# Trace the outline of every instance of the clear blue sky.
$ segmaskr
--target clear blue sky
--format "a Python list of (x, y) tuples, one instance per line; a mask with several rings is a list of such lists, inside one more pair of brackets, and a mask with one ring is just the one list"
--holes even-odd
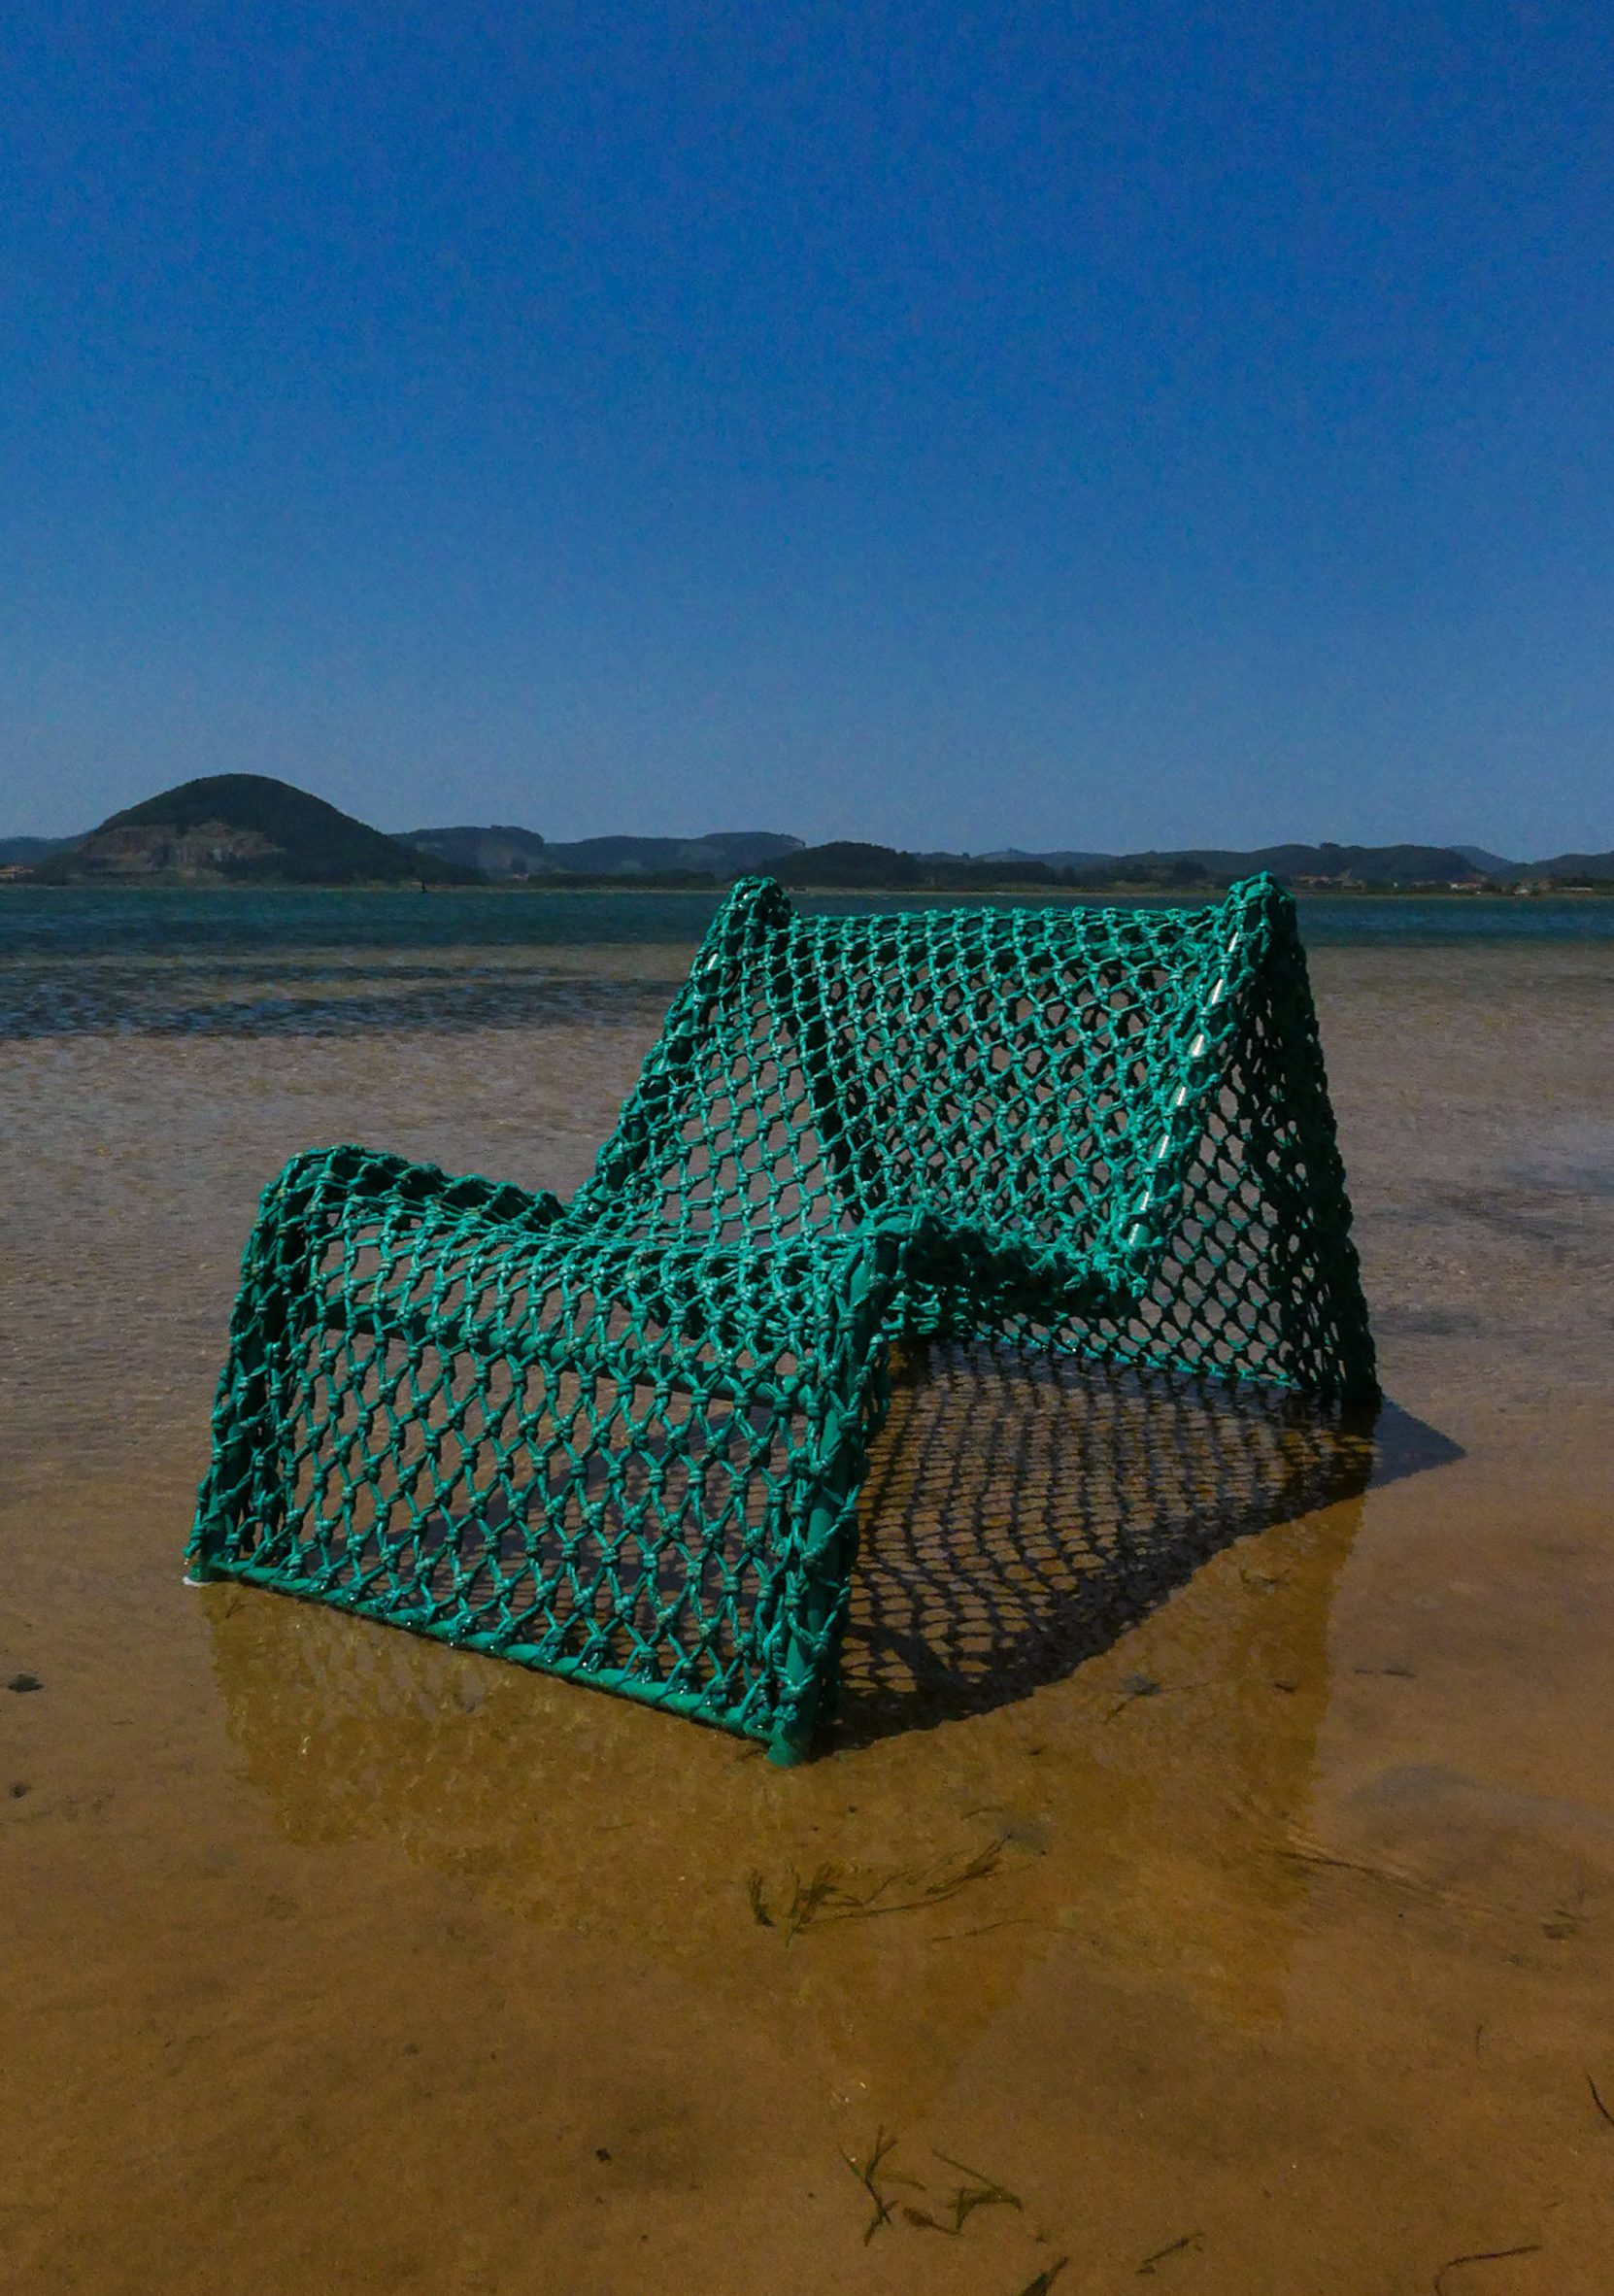
[(0, 11), (0, 830), (67, 831), (196, 772), (281, 773), (385, 826), (517, 820), (555, 835), (756, 826), (962, 849), (1461, 837), (1522, 856), (1614, 844), (1614, 13), (1603, 0), (1035, 4), (655, 5), (215, 6), (59, 0)]

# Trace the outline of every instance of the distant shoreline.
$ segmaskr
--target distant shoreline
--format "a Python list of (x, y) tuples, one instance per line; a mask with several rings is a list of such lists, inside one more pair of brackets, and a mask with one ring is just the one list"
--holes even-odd
[[(728, 883), (668, 885), (641, 882), (630, 875), (583, 883), (534, 879), (470, 884), (370, 881), (340, 884), (316, 881), (171, 878), (100, 882), (43, 883), (22, 876), (0, 879), (0, 894), (80, 895), (176, 894), (253, 895), (270, 893), (517, 898), (540, 895), (570, 897), (630, 894), (643, 897), (722, 899), (731, 888)], [(1085, 884), (1075, 887), (1005, 879), (1002, 883), (962, 887), (896, 885), (790, 885), (785, 889), (793, 896), (816, 898), (887, 898), (910, 901), (1016, 897), (1053, 907), (1123, 898), (1177, 906), (1212, 903), (1226, 895), (1226, 885), (1173, 887), (1123, 882)], [(1521, 892), (1509, 886), (1468, 888), (1399, 886), (1288, 887), (1295, 901), (1343, 900), (1367, 904), (1411, 900), (1459, 904), (1495, 900), (1531, 901), (1614, 899), (1614, 883), (1584, 886), (1531, 886)]]

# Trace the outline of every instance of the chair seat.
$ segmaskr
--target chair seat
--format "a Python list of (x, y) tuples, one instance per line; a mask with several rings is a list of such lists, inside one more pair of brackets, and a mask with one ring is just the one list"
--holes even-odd
[(558, 1221), (555, 1203), (353, 1148), (297, 1158), (268, 1194), (250, 1248), (237, 1325), (249, 1347), (221, 1395), (193, 1551), (200, 1574), (242, 1578), (649, 1700), (766, 1740), (781, 1762), (805, 1751), (833, 1673), (849, 1580), (852, 1512), (868, 1436), (881, 1411), (887, 1327), (912, 1238), (897, 1233), (703, 1247), (577, 1234)]

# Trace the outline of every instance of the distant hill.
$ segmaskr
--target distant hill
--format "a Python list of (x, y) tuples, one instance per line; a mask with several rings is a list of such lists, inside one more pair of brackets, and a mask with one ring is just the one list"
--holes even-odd
[(802, 839), (783, 833), (759, 831), (716, 832), (690, 839), (605, 836), (548, 846), (550, 857), (565, 869), (581, 872), (628, 875), (668, 871), (707, 872), (722, 879), (769, 868), (773, 863), (802, 850)]
[(35, 866), (56, 853), (66, 850), (78, 841), (74, 838), (45, 838), (26, 836), (0, 837), (0, 866)]
[[(1172, 891), (1218, 890), (1237, 879), (1268, 871), (1294, 887), (1387, 888), (1420, 885), (1449, 886), (1476, 882), (1484, 873), (1456, 848), (1408, 845), (1380, 847), (1291, 844), (1252, 850), (1189, 849), (1112, 855), (1064, 850), (1034, 854), (1013, 848), (976, 857), (936, 853), (913, 854), (871, 844), (837, 842), (802, 850), (770, 867), (785, 883), (799, 886), (879, 887), (952, 890), (1050, 886), (1079, 889), (1120, 887)], [(1517, 864), (1504, 863), (1508, 882), (1522, 874)]]
[(491, 876), (528, 877), (555, 874), (617, 877), (697, 875), (722, 880), (770, 866), (773, 861), (801, 849), (800, 838), (774, 832), (721, 832), (689, 839), (613, 834), (570, 842), (553, 842), (524, 827), (425, 827), (406, 832), (406, 841), (440, 857), (476, 866)]
[(1529, 881), (1550, 880), (1564, 884), (1614, 883), (1614, 850), (1597, 854), (1566, 854), (1523, 866), (1517, 874)]
[(1185, 885), (1196, 882), (1221, 885), (1266, 870), (1290, 884), (1330, 884), (1380, 887), (1460, 883), (1482, 874), (1457, 848), (1416, 845), (1348, 846), (1325, 842), (1318, 845), (1287, 844), (1256, 849), (1187, 849), (1121, 855), (1077, 868), (1073, 873), (1078, 882), (1090, 877), (1120, 883)]
[(1106, 865), (1114, 860), (1113, 856), (1099, 852), (1063, 849), (1036, 852), (1015, 848), (992, 850), (975, 857), (977, 861), (988, 863), (1038, 862), (1054, 869), (1073, 869)]
[(1068, 885), (1069, 876), (1037, 858), (979, 859), (942, 853), (914, 854), (879, 845), (853, 841), (835, 841), (802, 850), (767, 866), (787, 886), (951, 891), (1033, 889)]
[(552, 872), (555, 864), (550, 860), (545, 838), (539, 833), (518, 826), (485, 827), (450, 827), (403, 831), (399, 841), (457, 865), (474, 868), (490, 877), (521, 877)]
[(225, 774), (189, 781), (111, 817), (96, 829), (34, 869), (36, 883), (182, 882), (192, 883), (264, 882), (312, 885), (480, 882), (478, 873), (387, 836), (317, 797), (269, 776)]
[(769, 872), (787, 886), (844, 886), (850, 888), (898, 888), (923, 885), (930, 862), (913, 854), (872, 843), (839, 840), (800, 850), (772, 863)]
[[(1191, 850), (1166, 854), (1121, 856), (1098, 865), (1094, 872), (1112, 882), (1149, 882), (1149, 871), (1160, 872), (1162, 881), (1186, 882), (1185, 872), (1199, 870), (1207, 883), (1220, 884), (1265, 869), (1291, 885), (1380, 888), (1456, 885), (1490, 878), (1505, 885), (1549, 881), (1604, 883), (1614, 880), (1614, 853), (1564, 855), (1535, 862), (1517, 862), (1480, 848), (1403, 845), (1365, 847), (1325, 843), (1317, 846), (1288, 845), (1243, 851)], [(1080, 869), (1075, 872), (1078, 883), (1090, 872)]]

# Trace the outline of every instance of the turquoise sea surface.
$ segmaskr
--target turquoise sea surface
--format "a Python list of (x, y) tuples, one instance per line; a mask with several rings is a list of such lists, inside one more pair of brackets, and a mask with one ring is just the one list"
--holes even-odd
[[(697, 939), (722, 897), (717, 894), (601, 890), (580, 892), (266, 890), (19, 889), (0, 893), (0, 953), (69, 954), (291, 947), (576, 945), (593, 943), (685, 945)], [(1319, 945), (1381, 944), (1427, 945), (1455, 939), (1614, 939), (1614, 900), (1593, 896), (1302, 896), (1299, 903), (1306, 939)], [(852, 895), (803, 897), (799, 905), (809, 915), (845, 915), (936, 906), (1034, 905), (996, 895), (992, 900)]]
[[(0, 891), (0, 1038), (91, 1032), (346, 1033), (360, 1028), (509, 1026), (533, 1017), (535, 996), (608, 1004), (643, 991), (622, 950), (682, 950), (697, 942), (721, 897), (717, 893), (463, 891), (29, 889)], [(1614, 899), (1572, 896), (1301, 897), (1302, 930), (1310, 946), (1415, 947), (1614, 940)], [(986, 903), (886, 895), (803, 897), (803, 910), (823, 915)], [(588, 951), (619, 953), (595, 974)], [(644, 968), (659, 982), (670, 977), (665, 959)]]

